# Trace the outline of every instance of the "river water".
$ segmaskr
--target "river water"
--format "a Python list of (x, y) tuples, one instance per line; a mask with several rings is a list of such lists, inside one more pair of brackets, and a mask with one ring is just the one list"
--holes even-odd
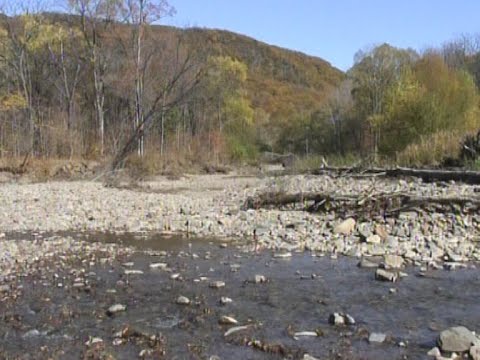
[[(432, 270), (419, 277), (419, 268), (406, 268), (408, 276), (393, 284), (374, 280), (374, 269), (357, 268), (358, 259), (317, 257), (309, 253), (294, 254), (291, 258), (281, 259), (268, 252), (257, 254), (241, 252), (233, 243), (221, 248), (218, 242), (135, 234), (112, 235), (106, 234), (73, 235), (92, 241), (119, 242), (128, 246), (134, 246), (138, 251), (109, 265), (79, 260), (64, 270), (45, 263), (45, 272), (18, 280), (22, 294), (16, 300), (0, 303), (0, 359), (80, 359), (134, 359), (143, 350), (146, 358), (187, 359), (256, 359), (300, 359), (307, 353), (320, 359), (424, 359), (428, 350), (434, 346), (440, 330), (462, 324), (472, 330), (480, 330), (480, 271), (473, 268), (452, 271)], [(354, 317), (357, 323), (352, 326), (332, 326), (327, 321), (332, 312), (345, 312)], [(225, 337), (224, 333), (234, 325), (220, 325), (219, 318), (225, 315), (235, 318), (239, 325), (249, 325), (246, 329)], [(370, 332), (386, 333), (387, 339), (383, 344), (370, 344), (367, 339)], [(126, 305), (126, 311), (109, 316), (105, 312), (113, 303)], [(315, 331), (321, 336), (293, 338), (297, 331)], [(150, 263), (166, 262), (170, 271), (149, 268)], [(180, 295), (191, 299), (191, 305), (177, 305), (176, 300)], [(256, 284), (250, 281), (256, 275), (264, 275), (269, 281)], [(209, 286), (212, 281), (225, 281), (225, 287), (217, 289)], [(85, 287), (73, 287), (79, 276), (89, 284)], [(93, 345), (84, 344), (94, 336), (104, 341)], [(142, 270), (143, 274), (125, 275), (125, 270)], [(234, 300), (225, 306), (220, 303), (221, 296)], [(179, 274), (181, 280), (171, 278), (173, 274)], [(122, 337), (115, 333), (123, 331)]]

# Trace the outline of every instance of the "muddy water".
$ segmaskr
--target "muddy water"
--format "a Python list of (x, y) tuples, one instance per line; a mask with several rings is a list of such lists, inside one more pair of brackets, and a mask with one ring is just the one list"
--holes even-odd
[[(301, 359), (305, 353), (323, 359), (423, 359), (434, 344), (440, 330), (455, 325), (463, 325), (473, 330), (480, 330), (480, 271), (472, 269), (427, 272), (426, 276), (420, 277), (416, 268), (407, 269), (409, 276), (394, 284), (375, 281), (373, 269), (358, 269), (356, 260), (348, 258), (333, 259), (313, 257), (310, 253), (296, 254), (291, 259), (276, 259), (270, 253), (246, 254), (238, 251), (233, 244), (221, 249), (217, 243), (187, 239), (151, 237), (128, 234), (122, 235), (90, 234), (90, 240), (119, 241), (126, 245), (136, 245), (139, 251), (132, 256), (119, 259), (109, 266), (79, 261), (71, 267), (85, 270), (88, 288), (76, 288), (72, 286), (78, 274), (47, 266), (43, 275), (32, 275), (20, 280), (21, 294), (16, 300), (2, 303), (0, 329), (0, 358), (45, 359), (109, 358), (122, 359), (137, 358), (142, 349), (156, 351), (150, 358), (159, 358), (162, 352), (165, 359), (208, 359), (215, 354), (221, 359)], [(354, 316), (357, 324), (349, 327), (336, 327), (328, 324), (328, 315), (339, 310)], [(226, 337), (224, 333), (233, 325), (220, 325), (218, 321), (222, 315), (232, 316), (242, 325), (249, 325), (248, 329)], [(382, 332), (387, 334), (387, 341), (381, 345), (368, 344), (368, 332)], [(105, 313), (112, 304), (125, 304), (128, 310), (111, 316)], [(296, 339), (292, 336), (295, 331), (317, 331), (321, 336)], [(153, 270), (148, 266), (155, 262), (166, 262), (171, 271)], [(269, 281), (258, 285), (247, 281), (257, 274), (264, 275)], [(174, 302), (182, 294), (193, 302), (187, 306), (178, 305)], [(227, 286), (219, 289), (209, 288), (209, 282), (223, 280)], [(84, 345), (90, 337), (100, 337), (104, 342), (91, 346)], [(114, 345), (115, 333), (124, 330), (121, 345)], [(124, 269), (143, 270), (143, 275), (124, 275)], [(222, 306), (219, 301), (222, 296), (232, 298), (232, 303)], [(180, 273), (182, 280), (171, 280), (172, 273)], [(161, 249), (167, 251), (167, 256), (158, 256)], [(124, 262), (134, 262), (132, 267), (124, 267)], [(161, 340), (148, 341), (151, 335)], [(144, 253), (154, 249), (157, 253)], [(203, 276), (209, 280), (198, 281)]]

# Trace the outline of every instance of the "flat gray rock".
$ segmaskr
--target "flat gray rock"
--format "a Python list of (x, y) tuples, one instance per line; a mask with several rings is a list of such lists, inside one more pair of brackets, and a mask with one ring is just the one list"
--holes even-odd
[(461, 352), (468, 351), (472, 345), (480, 345), (480, 341), (470, 330), (465, 327), (461, 326), (452, 327), (441, 332), (438, 340), (438, 344), (442, 351), (451, 352)]

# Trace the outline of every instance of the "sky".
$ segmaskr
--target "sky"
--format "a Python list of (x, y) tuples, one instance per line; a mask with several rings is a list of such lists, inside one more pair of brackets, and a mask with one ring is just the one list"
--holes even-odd
[(386, 42), (394, 46), (414, 49), (420, 51), (433, 46), (440, 46), (445, 42), (463, 34), (480, 34), (480, 0), (169, 0), (176, 10), (176, 16), (163, 19), (164, 24), (185, 27), (195, 26), (228, 30), (250, 36), (267, 43), (299, 51), (325, 59), (338, 68), (346, 70), (352, 66), (355, 53), (370, 46)]

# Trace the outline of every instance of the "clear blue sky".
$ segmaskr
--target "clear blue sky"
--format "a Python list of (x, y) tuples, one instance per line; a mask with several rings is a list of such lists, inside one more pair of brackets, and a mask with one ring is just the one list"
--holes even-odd
[(164, 19), (164, 23), (182, 27), (191, 26), (225, 29), (247, 35), (268, 43), (300, 51), (323, 58), (342, 70), (348, 69), (353, 64), (353, 56), (358, 50), (370, 45), (386, 42), (399, 47), (411, 47), (419, 51), (430, 46), (438, 46), (460, 34), (480, 32), (480, 0), (169, 0), (178, 12), (173, 18)]

